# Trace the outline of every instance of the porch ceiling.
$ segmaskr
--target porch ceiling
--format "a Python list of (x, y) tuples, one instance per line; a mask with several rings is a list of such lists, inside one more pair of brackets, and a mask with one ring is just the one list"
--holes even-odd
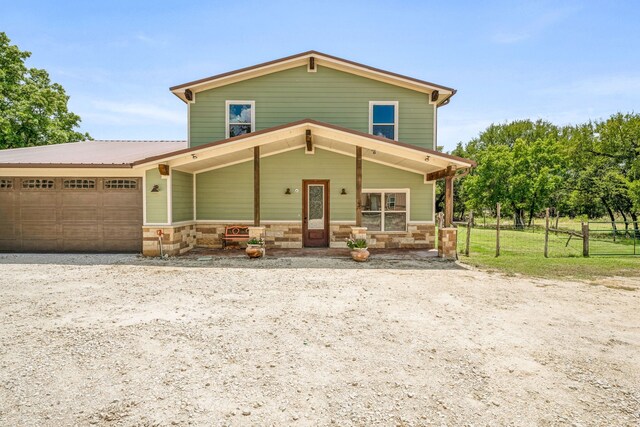
[(304, 120), (299, 122), (246, 135), (169, 154), (163, 158), (155, 158), (139, 162), (138, 166), (165, 163), (178, 170), (193, 173), (197, 173), (246, 161), (253, 160), (253, 148), (259, 145), (261, 158), (298, 148), (306, 147), (306, 132), (311, 131), (313, 148), (329, 150), (355, 158), (356, 147), (363, 147), (363, 159), (423, 174), (440, 171), (450, 166), (460, 169), (468, 168), (474, 165), (471, 161), (431, 150), (424, 149), (366, 134), (310, 120)]

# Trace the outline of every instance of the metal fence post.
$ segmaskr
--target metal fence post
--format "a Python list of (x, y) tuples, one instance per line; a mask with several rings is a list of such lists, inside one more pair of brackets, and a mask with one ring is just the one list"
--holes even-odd
[(549, 208), (546, 208), (545, 215), (545, 229), (544, 250), (544, 257), (548, 259), (548, 253), (549, 233)]
[(496, 218), (496, 256), (497, 258), (500, 254), (500, 203), (497, 203), (496, 210), (497, 217)]

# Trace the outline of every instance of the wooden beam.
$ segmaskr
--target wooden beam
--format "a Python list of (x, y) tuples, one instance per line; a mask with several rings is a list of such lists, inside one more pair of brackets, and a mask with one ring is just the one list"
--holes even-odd
[(451, 174), (451, 176), (445, 176), (445, 222), (445, 227), (451, 227), (453, 220), (453, 182), (454, 178)]
[(185, 97), (188, 101), (192, 101), (193, 99), (193, 93), (190, 89), (186, 89), (184, 92)]
[(315, 70), (315, 59), (314, 57), (310, 57), (309, 60), (309, 69), (311, 70)]
[(355, 193), (356, 203), (356, 226), (361, 226), (362, 220), (362, 169), (362, 147), (356, 146), (356, 189)]
[(254, 150), (254, 208), (254, 226), (260, 226), (260, 147), (255, 145)]
[(456, 168), (453, 166), (449, 166), (445, 169), (430, 173), (426, 175), (426, 180), (429, 181), (434, 181), (440, 179), (445, 178), (449, 176), (454, 176), (456, 173)]
[(311, 152), (313, 150), (312, 141), (312, 134), (310, 129), (307, 129), (306, 132), (305, 136), (306, 146), (306, 150), (307, 152)]

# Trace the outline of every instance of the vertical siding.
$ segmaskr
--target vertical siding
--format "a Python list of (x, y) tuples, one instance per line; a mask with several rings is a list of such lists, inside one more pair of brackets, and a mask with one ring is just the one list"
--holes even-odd
[(172, 173), (172, 222), (188, 221), (193, 220), (193, 175), (185, 172), (173, 170)]
[(369, 119), (369, 101), (399, 101), (399, 141), (433, 149), (434, 107), (427, 102), (429, 95), (320, 66), (316, 73), (308, 73), (305, 65), (291, 69), (201, 92), (196, 94), (196, 102), (190, 106), (190, 135), (192, 147), (225, 138), (225, 100), (256, 100), (255, 122), (257, 130), (268, 128), (306, 118), (314, 119), (368, 133)]
[[(167, 180), (162, 178), (157, 168), (155, 168), (150, 170), (146, 171), (146, 183), (145, 187), (146, 195), (146, 223), (168, 223), (167, 212)], [(159, 192), (151, 192), (154, 185), (159, 185)]]
[[(285, 220), (300, 221), (302, 211), (302, 180), (307, 179), (330, 179), (330, 221), (355, 221), (355, 158), (316, 148), (315, 154), (306, 154), (302, 148), (261, 159), (261, 216), (264, 221)], [(253, 165), (252, 160), (239, 164), (198, 174), (196, 178), (197, 220), (235, 220), (250, 221), (253, 217)], [(423, 175), (396, 169), (386, 166), (363, 161), (363, 187), (368, 188), (410, 188), (411, 221), (432, 221), (433, 193), (432, 184), (423, 184)], [(342, 188), (346, 189), (347, 195), (340, 195)], [(284, 194), (287, 188), (291, 189), (291, 195)]]

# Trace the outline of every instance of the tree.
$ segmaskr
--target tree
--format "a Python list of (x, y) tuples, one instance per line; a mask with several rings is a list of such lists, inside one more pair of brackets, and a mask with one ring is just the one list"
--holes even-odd
[(55, 144), (92, 138), (88, 134), (75, 131), (81, 121), (79, 116), (68, 111), (67, 104), (69, 98), (61, 85), (51, 82), (48, 74), (45, 70), (26, 67), (25, 60), (31, 56), (30, 52), (22, 51), (16, 46), (10, 44), (10, 40), (4, 32), (0, 32), (0, 149)]

